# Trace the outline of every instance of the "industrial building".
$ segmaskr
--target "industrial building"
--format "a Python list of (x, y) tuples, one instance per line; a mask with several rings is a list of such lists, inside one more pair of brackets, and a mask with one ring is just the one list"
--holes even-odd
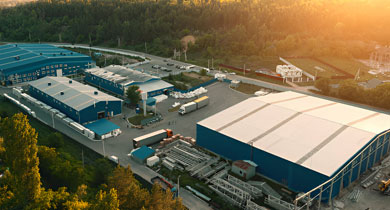
[(75, 121), (82, 124), (88, 122), (93, 121), (110, 116), (121, 114), (122, 110), (122, 100), (109, 95), (97, 90), (96, 88), (83, 84), (65, 77), (45, 77), (29, 83), (29, 94), (35, 98), (62, 112)]
[(8, 44), (0, 46), (0, 81), (2, 85), (10, 85), (19, 83), (32, 81), (47, 76), (67, 76), (76, 74), (78, 70), (90, 68), (95, 66), (95, 62), (88, 56), (46, 44)]
[(389, 152), (390, 124), (390, 116), (385, 114), (333, 101), (289, 91), (280, 93), (250, 98), (197, 123), (197, 144), (224, 157), (233, 160), (250, 160), (257, 164), (257, 172), (287, 186), (291, 189), (298, 192), (307, 192), (326, 181), (331, 180), (328, 184), (321, 189), (321, 199), (328, 199), (330, 195), (336, 196), (342, 188), (346, 187), (381, 159)]
[(167, 93), (168, 92), (173, 90), (173, 85), (161, 80), (161, 78), (154, 76), (135, 70), (125, 67), (116, 65), (112, 65), (104, 68), (95, 68), (89, 69), (85, 71), (85, 81), (95, 86), (120, 96), (124, 96), (126, 91), (127, 87), (134, 85), (139, 86), (140, 91), (148, 93), (148, 97), (152, 97)]

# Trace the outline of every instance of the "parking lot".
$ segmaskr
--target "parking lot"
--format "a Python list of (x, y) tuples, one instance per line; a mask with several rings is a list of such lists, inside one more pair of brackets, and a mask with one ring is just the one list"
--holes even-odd
[[(152, 59), (149, 63), (143, 64), (133, 67), (131, 67), (137, 70), (142, 71), (149, 74), (160, 77), (165, 77), (169, 75), (170, 74), (174, 74), (172, 75), (178, 74), (182, 72), (199, 71), (202, 69), (200, 67), (196, 67), (189, 69), (185, 69), (185, 67), (191, 66), (193, 65), (183, 63), (175, 60), (169, 59)], [(180, 70), (179, 67), (183, 67)], [(160, 68), (155, 68), (158, 66)]]
[[(230, 89), (228, 83), (221, 82), (217, 82), (205, 87), (209, 92), (205, 95), (209, 96), (210, 100), (209, 104), (207, 106), (193, 112), (183, 115), (184, 116), (179, 115), (177, 111), (173, 112), (168, 111), (175, 102), (179, 102), (183, 104), (195, 99), (175, 99), (170, 97), (162, 102), (157, 104), (157, 111), (162, 114), (163, 120), (154, 124), (145, 127), (144, 129), (128, 128), (126, 121), (122, 118), (117, 117), (111, 120), (113, 122), (121, 127), (123, 133), (117, 137), (106, 141), (107, 146), (106, 151), (123, 154), (128, 154), (132, 148), (131, 139), (160, 129), (164, 129), (168, 128), (173, 130), (174, 134), (180, 133), (181, 135), (186, 136), (196, 137), (196, 123), (212, 115), (229, 107), (246, 99), (251, 96), (240, 93)], [(125, 108), (124, 111), (128, 118), (136, 113), (132, 110)]]

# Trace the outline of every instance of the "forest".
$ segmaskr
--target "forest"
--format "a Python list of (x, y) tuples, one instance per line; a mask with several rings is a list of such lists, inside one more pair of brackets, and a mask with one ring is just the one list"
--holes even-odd
[(97, 210), (141, 209), (146, 210), (185, 210), (180, 198), (174, 199), (170, 191), (163, 191), (159, 185), (155, 184), (150, 191), (141, 187), (140, 183), (135, 179), (130, 167), (124, 168), (117, 166), (114, 170), (110, 170), (111, 166), (103, 158), (99, 169), (103, 171), (95, 181), (87, 180), (88, 176), (86, 172), (87, 168), (81, 167), (68, 157), (60, 157), (67, 154), (56, 150), (61, 147), (60, 142), (61, 135), (56, 134), (50, 140), (52, 147), (38, 144), (38, 133), (30, 124), (26, 115), (19, 113), (9, 117), (0, 118), (0, 206), (2, 210), (21, 209), (40, 209)]
[(139, 0), (42, 0), (37, 2), (9, 8), (0, 9), (0, 41), (49, 42), (83, 43), (93, 45), (116, 46), (166, 56), (172, 56), (174, 49), (181, 50), (180, 39), (186, 35), (192, 35), (196, 37), (196, 43), (189, 47), (189, 52), (205, 57), (216, 57), (225, 58), (233, 56), (333, 56), (353, 58), (367, 57), (370, 50), (374, 48), (375, 44), (389, 45), (390, 27), (390, 2), (386, 0), (249, 0), (234, 1), (212, 0), (159, 0), (155, 1)]

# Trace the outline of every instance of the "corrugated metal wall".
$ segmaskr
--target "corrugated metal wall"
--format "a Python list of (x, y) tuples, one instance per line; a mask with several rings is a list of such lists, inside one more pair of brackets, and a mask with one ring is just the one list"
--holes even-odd
[(102, 101), (90, 106), (85, 108), (79, 112), (68, 106), (62, 103), (59, 104), (54, 102), (52, 97), (44, 93), (40, 92), (36, 89), (31, 86), (29, 88), (29, 94), (33, 97), (60, 111), (65, 114), (70, 118), (77, 122), (81, 123), (81, 124), (86, 122), (98, 120), (98, 112), (105, 112), (105, 116), (111, 115), (111, 111), (113, 112), (114, 116), (120, 114), (122, 110), (122, 101), (110, 101), (109, 100), (107, 104), (106, 101)]
[[(286, 160), (261, 150), (254, 148), (252, 149), (250, 145), (246, 144), (197, 124), (197, 144), (200, 146), (231, 160), (247, 159), (252, 160), (258, 165), (257, 172), (261, 173), (269, 178), (287, 186), (291, 189), (300, 192), (307, 192), (318, 186), (331, 178), (302, 166)], [(332, 191), (332, 197), (338, 196), (341, 188), (340, 182), (343, 188), (347, 187), (359, 177), (359, 170), (361, 175), (382, 159), (389, 151), (390, 132), (386, 137), (382, 136), (369, 147), (366, 151), (362, 153), (361, 161), (355, 161), (342, 173), (338, 176), (333, 184)], [(326, 200), (329, 198), (330, 188), (326, 190), (325, 189), (329, 184), (324, 187), (324, 191), (322, 196), (322, 200)], [(336, 171), (332, 177), (338, 173), (365, 148), (358, 152), (337, 171)], [(313, 195), (318, 194), (320, 191), (315, 191)], [(356, 159), (360, 160), (360, 156)]]
[(85, 76), (84, 80), (88, 83), (96, 87), (98, 87), (103, 89), (109, 92), (122, 96), (124, 95), (125, 90), (122, 89), (122, 86), (113, 82), (102, 78), (94, 75), (87, 72), (85, 72)]

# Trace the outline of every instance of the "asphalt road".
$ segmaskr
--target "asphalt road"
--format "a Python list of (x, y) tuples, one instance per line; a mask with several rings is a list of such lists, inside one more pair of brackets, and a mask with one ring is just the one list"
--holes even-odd
[[(46, 111), (29, 103), (21, 98), (21, 102), (29, 107), (36, 112), (37, 118), (46, 124), (56, 129), (82, 144), (103, 155), (109, 156), (114, 155), (118, 157), (121, 165), (125, 167), (130, 165), (134, 173), (149, 181), (159, 174), (144, 165), (138, 164), (126, 155), (133, 149), (132, 144), (132, 139), (141, 135), (152, 132), (156, 130), (168, 128), (172, 129), (174, 133), (179, 133), (185, 136), (196, 137), (196, 123), (201, 120), (206, 118), (235, 104), (244, 100), (250, 96), (234, 91), (229, 88), (227, 83), (222, 83), (218, 82), (205, 87), (209, 90), (207, 94), (210, 98), (209, 105), (201, 109), (185, 115), (179, 116), (177, 112), (168, 112), (168, 110), (174, 102), (178, 102), (185, 103), (191, 99), (179, 99), (169, 98), (157, 105), (158, 111), (162, 114), (164, 119), (162, 121), (140, 130), (133, 128), (127, 128), (127, 122), (123, 119), (123, 115), (131, 116), (135, 112), (124, 107), (124, 113), (125, 114), (112, 118), (111, 121), (120, 126), (122, 131), (120, 136), (102, 141), (97, 140), (93, 141), (72, 129), (64, 121), (57, 118)], [(183, 187), (180, 188), (180, 195), (184, 205), (191, 209), (210, 209), (207, 203), (197, 197)], [(7, 88), (0, 88), (0, 93), (6, 93), (14, 97), (11, 90)], [(104, 143), (104, 152), (103, 150)]]
[[(138, 65), (131, 68), (138, 70), (143, 71), (152, 75), (160, 77), (165, 77), (171, 74), (178, 74), (182, 72), (196, 71), (200, 71), (204, 67), (196, 66), (194, 64), (194, 68), (185, 70), (180, 70), (176, 67), (177, 65), (182, 66), (190, 66), (191, 64), (186, 63), (171, 59), (152, 55), (138, 52), (129, 50), (118, 49), (101, 47), (92, 47), (91, 46), (91, 50), (102, 51), (113, 53), (121, 54), (131, 56), (138, 56), (142, 58), (150, 60), (149, 63)], [(60, 47), (70, 47), (88, 49), (90, 48), (88, 45), (84, 45), (80, 44), (76, 45), (54, 43), (55, 46)], [(172, 71), (170, 72), (165, 71), (158, 69), (151, 68), (155, 65), (159, 65), (158, 66), (167, 68)], [(168, 66), (167, 63), (171, 63), (175, 65), (172, 66)]]

